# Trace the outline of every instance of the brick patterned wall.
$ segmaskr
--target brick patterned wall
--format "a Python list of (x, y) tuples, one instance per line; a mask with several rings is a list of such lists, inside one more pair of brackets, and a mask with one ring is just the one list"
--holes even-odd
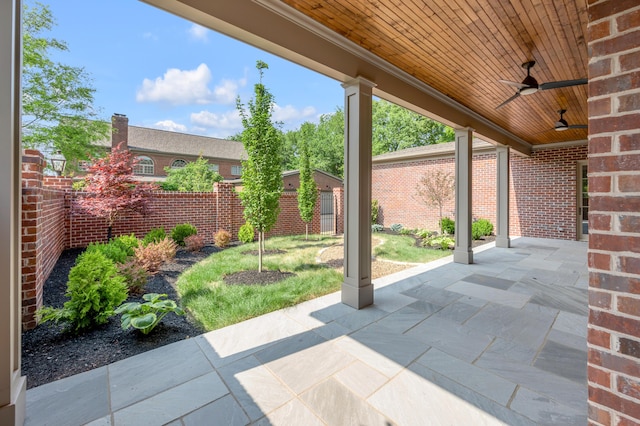
[[(512, 154), (510, 164), (510, 234), (534, 237), (575, 240), (577, 231), (576, 210), (577, 195), (576, 186), (577, 161), (587, 159), (587, 146), (561, 148), (537, 151), (527, 158)], [(386, 164), (374, 164), (372, 175), (372, 198), (378, 200), (381, 208), (379, 222), (388, 227), (394, 223), (400, 223), (407, 227), (437, 230), (439, 213), (437, 207), (429, 207), (416, 196), (416, 185), (425, 173), (432, 174), (439, 170), (455, 174), (454, 157), (447, 157)], [(496, 153), (477, 153), (473, 155), (472, 174), (472, 212), (474, 219), (485, 218), (496, 224)], [(455, 217), (455, 201), (452, 197), (443, 210), (443, 215), (451, 218)]]
[(640, 3), (636, 0), (590, 0), (588, 8), (589, 22), (589, 166), (590, 209), (589, 266), (590, 270), (588, 344), (589, 416), (591, 425), (623, 425), (640, 424), (640, 118)]

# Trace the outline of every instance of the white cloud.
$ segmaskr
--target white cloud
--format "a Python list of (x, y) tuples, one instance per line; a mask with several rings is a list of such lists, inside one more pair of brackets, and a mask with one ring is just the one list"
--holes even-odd
[(171, 68), (167, 70), (163, 77), (158, 77), (154, 80), (144, 79), (141, 87), (136, 94), (136, 102), (165, 102), (173, 105), (190, 104), (206, 104), (211, 102), (212, 94), (207, 85), (211, 79), (211, 73), (207, 65), (203, 63), (198, 66), (195, 70), (182, 70), (175, 68)]
[(316, 115), (316, 109), (312, 106), (308, 106), (300, 110), (291, 105), (287, 105), (282, 107), (274, 103), (273, 109), (273, 113), (272, 117), (274, 121), (279, 121), (285, 123), (294, 121), (299, 121), (307, 119)]
[(159, 129), (177, 132), (185, 132), (187, 131), (187, 127), (185, 125), (177, 123), (171, 120), (162, 120), (164, 121), (159, 121), (155, 123), (155, 127)]
[(150, 32), (146, 32), (142, 34), (144, 39), (149, 39), (155, 41), (159, 40), (158, 39), (158, 37), (154, 34)]
[(242, 128), (242, 123), (238, 110), (232, 110), (220, 114), (207, 111), (203, 111), (196, 113), (192, 113), (190, 117), (192, 124), (193, 124), (199, 127), (229, 130), (235, 131)]
[(187, 32), (190, 36), (192, 39), (205, 42), (208, 41), (208, 29), (199, 25), (194, 23), (187, 31)]
[(207, 65), (203, 63), (193, 70), (182, 70), (175, 68), (168, 69), (162, 77), (158, 77), (153, 80), (145, 78), (142, 83), (142, 87), (137, 90), (136, 97), (136, 102), (162, 102), (174, 105), (197, 104), (202, 105), (211, 103), (230, 104), (235, 102), (239, 87), (246, 85), (246, 77), (236, 80), (224, 79), (212, 90), (208, 87), (212, 77), (211, 72)]

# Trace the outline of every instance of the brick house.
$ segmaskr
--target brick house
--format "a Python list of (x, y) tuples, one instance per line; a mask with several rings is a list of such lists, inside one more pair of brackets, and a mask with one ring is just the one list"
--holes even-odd
[(165, 167), (176, 168), (184, 167), (188, 162), (195, 161), (200, 156), (208, 160), (210, 167), (225, 179), (237, 179), (241, 174), (241, 161), (246, 159), (246, 152), (241, 142), (202, 136), (129, 125), (127, 116), (120, 114), (113, 114), (112, 119), (113, 132), (111, 140), (100, 141), (99, 145), (109, 149), (114, 147), (122, 142), (134, 155), (139, 160), (134, 172), (142, 180), (161, 180), (166, 176)]
[[(340, 188), (344, 185), (342, 179), (323, 171), (315, 169), (313, 173), (313, 177), (319, 190), (327, 192), (332, 192), (334, 188)], [(300, 170), (292, 170), (290, 171), (286, 171), (282, 173), (284, 191), (295, 191), (298, 189), (300, 181)], [(229, 180), (239, 190), (242, 186), (242, 179)]]
[[(513, 155), (510, 159), (510, 200), (509, 207), (510, 224), (509, 235), (572, 240), (588, 240), (588, 202), (587, 185), (583, 185), (587, 171), (587, 140), (574, 142), (553, 144), (534, 149), (530, 156)], [(407, 227), (437, 230), (439, 213), (436, 206), (427, 206), (416, 194), (416, 188), (421, 177), (433, 175), (438, 170), (449, 173), (453, 179), (455, 171), (455, 142), (412, 148), (376, 156), (372, 160), (372, 198), (378, 200), (380, 208), (379, 222), (387, 227), (394, 223), (400, 223)], [(473, 141), (472, 172), (472, 215), (474, 219), (484, 218), (496, 225), (497, 175), (497, 159), (495, 146), (477, 139)], [(443, 208), (443, 216), (455, 218), (455, 205), (453, 195)]]

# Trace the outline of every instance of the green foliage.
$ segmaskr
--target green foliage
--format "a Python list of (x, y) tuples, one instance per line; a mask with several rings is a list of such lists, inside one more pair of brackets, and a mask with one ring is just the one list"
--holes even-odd
[(129, 294), (140, 294), (146, 285), (149, 275), (147, 270), (135, 260), (129, 260), (125, 263), (117, 265), (120, 275), (125, 278), (125, 283), (128, 289)]
[(166, 191), (195, 192), (212, 192), (214, 183), (224, 180), (220, 175), (209, 167), (208, 160), (199, 155), (197, 160), (193, 162), (188, 162), (184, 168), (178, 168), (164, 167), (167, 174), (166, 181), (161, 185), (162, 189)]
[(110, 244), (114, 245), (120, 248), (126, 252), (128, 257), (134, 256), (134, 249), (140, 245), (140, 240), (133, 234), (129, 235), (122, 235), (111, 240)]
[(436, 236), (425, 238), (422, 245), (427, 246), (434, 248), (438, 248), (443, 250), (447, 250), (454, 246), (455, 242), (454, 238), (453, 238), (448, 235), (439, 235), (441, 236)]
[(173, 239), (167, 238), (157, 242), (152, 242), (144, 246), (144, 245), (134, 249), (137, 262), (146, 270), (151, 273), (157, 271), (163, 263), (174, 258), (177, 250), (177, 245)]
[(300, 184), (297, 191), (298, 197), (298, 207), (301, 219), (305, 222), (305, 238), (308, 239), (308, 224), (313, 220), (314, 210), (317, 201), (318, 193), (318, 189), (313, 176), (313, 171), (310, 164), (309, 150), (307, 141), (303, 140), (300, 146)]
[[(268, 68), (267, 64), (258, 60), (256, 66), (260, 74), (260, 82), (254, 85), (254, 99), (249, 101), (247, 112), (238, 97), (237, 106), (243, 123), (242, 141), (249, 158), (242, 163), (242, 174), (243, 190), (238, 194), (244, 209), (244, 218), (258, 231), (260, 240), (264, 240), (264, 233), (269, 231), (276, 222), (279, 214), (279, 201), (283, 190), (282, 175), (282, 150), (283, 142), (281, 133), (277, 130), (271, 120), (275, 99), (262, 82), (263, 70)], [(262, 262), (263, 244), (259, 245), (259, 261), (258, 270), (262, 272)]]
[(383, 225), (378, 224), (374, 224), (372, 225), (371, 226), (372, 232), (382, 232), (384, 229)]
[(409, 228), (404, 228), (404, 227), (400, 229), (399, 233), (406, 236), (415, 234), (417, 231), (417, 230)]
[(231, 234), (227, 231), (223, 229), (220, 229), (215, 233), (214, 238), (214, 242), (216, 246), (220, 248), (224, 248), (228, 246), (231, 240)]
[(188, 223), (179, 224), (174, 227), (171, 232), (171, 237), (178, 245), (183, 246), (185, 245), (184, 240), (188, 236), (197, 234), (197, 230), (195, 226)]
[(42, 322), (51, 321), (66, 323), (73, 330), (78, 331), (106, 323), (113, 314), (113, 310), (127, 298), (127, 289), (124, 278), (120, 275), (114, 263), (98, 250), (86, 251), (77, 258), (76, 264), (69, 273), (66, 295), (70, 298), (60, 310), (49, 307), (42, 308), (37, 314)]
[(87, 184), (86, 180), (85, 179), (81, 179), (81, 180), (74, 181), (72, 184), (72, 189), (78, 191), (82, 191), (86, 188)]
[(241, 242), (246, 244), (249, 243), (253, 242), (253, 241), (255, 237), (255, 232), (253, 226), (249, 223), (248, 222), (241, 226), (239, 230), (238, 237)]
[(447, 234), (452, 235), (455, 233), (455, 222), (454, 220), (449, 218), (450, 217), (443, 217), (440, 221), (440, 227), (443, 234)]
[(403, 225), (398, 223), (395, 223), (390, 226), (390, 230), (394, 231), (392, 232), (400, 233), (403, 228)]
[(168, 313), (172, 312), (178, 315), (184, 315), (184, 311), (172, 300), (168, 299), (166, 294), (149, 293), (142, 296), (144, 303), (132, 302), (124, 303), (115, 310), (115, 314), (122, 314), (121, 321), (122, 330), (126, 330), (132, 327), (139, 330), (145, 335), (152, 331)]
[(413, 237), (390, 234), (384, 235), (384, 242), (373, 247), (373, 253), (376, 258), (393, 261), (419, 263), (423, 263), (438, 259), (449, 254), (438, 250), (417, 246)]
[[(451, 173), (439, 170), (434, 173), (425, 173), (419, 180), (416, 186), (416, 197), (428, 207), (434, 206), (438, 207), (439, 219), (442, 225), (443, 211), (446, 202), (453, 198), (454, 193), (455, 181)], [(441, 233), (447, 233), (442, 227), (441, 228)]]
[(126, 262), (128, 255), (127, 250), (118, 244), (110, 243), (90, 243), (86, 249), (87, 252), (98, 252), (102, 253), (105, 257), (109, 259), (115, 263), (122, 263)]
[(419, 229), (415, 230), (414, 235), (417, 237), (424, 239), (433, 235), (434, 235), (434, 232), (431, 231), (423, 228), (424, 229)]
[(151, 243), (156, 243), (161, 241), (165, 239), (167, 235), (163, 227), (154, 228), (149, 231), (144, 237), (142, 241), (142, 245), (145, 246)]
[(376, 224), (378, 223), (379, 209), (379, 204), (378, 200), (374, 199), (371, 202), (371, 222), (372, 224)]
[(99, 119), (98, 110), (93, 106), (95, 89), (91, 86), (91, 77), (83, 68), (66, 65), (53, 59), (68, 51), (66, 42), (47, 36), (55, 25), (55, 20), (49, 7), (40, 3), (34, 3), (24, 3), (23, 22), (22, 115), (23, 146), (51, 152), (59, 149), (67, 160), (66, 170), (77, 170), (78, 160), (87, 160), (100, 154), (100, 149), (94, 142), (108, 138), (111, 124)]
[(492, 224), (489, 220), (485, 219), (479, 219), (472, 223), (472, 239), (477, 240), (484, 236), (488, 236), (492, 234), (494, 228)]

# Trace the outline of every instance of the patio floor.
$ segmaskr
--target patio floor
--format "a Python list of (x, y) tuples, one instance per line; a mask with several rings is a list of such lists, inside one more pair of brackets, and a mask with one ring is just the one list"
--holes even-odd
[(340, 303), (339, 292), (177, 343), (27, 391), (27, 425), (177, 425), (423, 425), (542, 424), (583, 425), (587, 423), (586, 336), (587, 332), (587, 243), (517, 237), (509, 250), (490, 247), (475, 251), (473, 265), (452, 264), (451, 257), (375, 280), (375, 306), (358, 311)]

